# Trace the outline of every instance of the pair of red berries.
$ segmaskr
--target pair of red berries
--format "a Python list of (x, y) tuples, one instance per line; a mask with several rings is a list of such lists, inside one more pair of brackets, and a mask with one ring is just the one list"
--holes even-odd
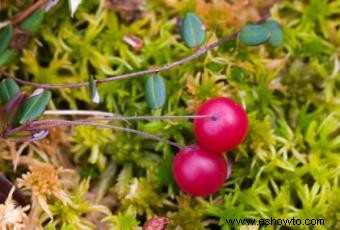
[(194, 120), (194, 131), (198, 140), (198, 144), (186, 147), (179, 152), (176, 156), (173, 165), (173, 174), (176, 182), (182, 191), (195, 196), (206, 196), (219, 190), (223, 185), (228, 173), (228, 166), (227, 161), (223, 153), (233, 149), (243, 141), (247, 134), (248, 130), (248, 122), (247, 115), (243, 108), (237, 103), (229, 98), (217, 97), (207, 101), (200, 106), (196, 115), (211, 115), (211, 118), (201, 119)]

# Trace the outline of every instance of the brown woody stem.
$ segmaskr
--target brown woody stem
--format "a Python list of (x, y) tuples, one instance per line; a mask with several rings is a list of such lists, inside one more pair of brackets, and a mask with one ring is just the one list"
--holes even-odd
[[(239, 32), (234, 32), (236, 33), (231, 34), (220, 39), (204, 47), (199, 49), (193, 54), (178, 60), (172, 63), (166, 64), (160, 67), (155, 68), (147, 70), (144, 70), (126, 74), (114, 76), (109, 77), (105, 79), (95, 80), (96, 85), (97, 84), (114, 81), (128, 79), (151, 74), (155, 74), (159, 72), (171, 69), (180, 65), (188, 62), (201, 56), (207, 52), (220, 45), (236, 37)], [(2, 69), (0, 69), (0, 73), (1, 73), (6, 77), (11, 78), (16, 81), (22, 84), (29, 85), (35, 87), (48, 89), (69, 88), (76, 88), (88, 86), (88, 82), (84, 82), (71, 84), (43, 84), (35, 83), (27, 81), (17, 78), (13, 76), (9, 73)]]

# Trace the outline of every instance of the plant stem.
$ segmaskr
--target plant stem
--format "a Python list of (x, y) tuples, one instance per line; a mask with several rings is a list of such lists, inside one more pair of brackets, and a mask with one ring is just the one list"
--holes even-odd
[[(53, 128), (61, 126), (90, 124), (91, 123), (93, 127), (95, 124), (100, 126), (103, 124), (92, 123), (98, 121), (117, 121), (140, 120), (167, 120), (190, 119), (202, 119), (213, 118), (213, 115), (194, 115), (172, 116), (132, 116), (128, 117), (120, 116), (115, 116), (114, 114), (105, 112), (97, 111), (83, 111), (71, 110), (69, 111), (65, 110), (57, 111), (47, 111), (43, 114), (48, 115), (84, 115), (101, 116), (105, 117), (96, 117), (78, 120), (76, 121), (71, 121), (59, 119), (46, 119), (31, 121), (23, 125), (13, 129), (7, 132), (5, 136), (10, 136), (22, 131), (31, 131), (44, 130)], [(137, 134), (142, 135), (147, 138), (166, 142), (179, 148), (182, 148), (178, 146), (183, 146), (157, 136), (140, 131), (132, 129), (120, 127), (119, 126), (109, 125), (109, 127), (117, 130), (126, 131)]]
[(92, 111), (72, 110), (48, 110), (44, 112), (44, 115), (80, 115), (99, 116), (103, 116), (106, 118), (97, 118), (87, 119), (92, 121), (109, 120), (119, 120), (123, 121), (130, 120), (168, 120), (189, 119), (198, 119), (213, 118), (213, 115), (189, 115), (173, 116), (169, 115), (159, 116), (117, 116), (113, 114), (108, 112), (96, 111)]
[(69, 115), (94, 116), (106, 116), (108, 117), (115, 116), (113, 113), (98, 111), (80, 110), (46, 110), (44, 113), (44, 115)]
[(112, 125), (94, 123), (92, 122), (88, 122), (84, 120), (77, 121), (55, 120), (48, 120), (48, 123), (53, 123), (50, 125), (45, 125), (39, 126), (39, 121), (31, 124), (35, 126), (27, 129), (29, 131), (34, 131), (43, 130), (64, 126), (88, 126), (113, 129), (119, 131), (123, 131), (140, 135), (146, 138), (158, 141), (167, 143), (168, 144), (176, 147), (180, 149), (184, 148), (185, 146), (168, 140), (155, 135), (151, 134), (141, 131), (129, 128)]
[[(220, 39), (204, 47), (199, 49), (193, 54), (178, 60), (172, 63), (166, 64), (160, 67), (155, 68), (147, 70), (144, 70), (126, 74), (114, 76), (109, 77), (105, 79), (99, 79), (95, 80), (95, 83), (98, 84), (106, 82), (110, 82), (120, 80), (128, 79), (151, 74), (155, 74), (159, 72), (171, 69), (180, 65), (188, 62), (201, 56), (207, 52), (220, 45), (236, 37), (239, 32), (234, 32), (236, 33), (231, 34)], [(11, 78), (16, 81), (22, 84), (29, 85), (35, 87), (48, 89), (69, 88), (76, 88), (88, 86), (88, 82), (84, 82), (71, 84), (43, 84), (35, 83), (19, 79), (13, 76), (9, 73), (2, 69), (0, 69), (0, 73), (2, 73), (6, 77)]]

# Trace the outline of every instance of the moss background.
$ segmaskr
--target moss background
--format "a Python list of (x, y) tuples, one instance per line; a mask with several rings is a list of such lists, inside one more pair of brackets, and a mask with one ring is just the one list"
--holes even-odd
[[(90, 74), (95, 75), (98, 79), (163, 65), (192, 54), (193, 50), (186, 47), (179, 36), (178, 19), (191, 10), (201, 17), (207, 28), (208, 43), (237, 30), (248, 21), (255, 21), (269, 14), (282, 25), (285, 37), (284, 45), (274, 48), (267, 45), (247, 47), (234, 40), (223, 45), (195, 60), (174, 69), (160, 73), (166, 78), (168, 100), (162, 109), (151, 111), (145, 101), (144, 85), (145, 77), (102, 84), (98, 88), (102, 99), (100, 105), (94, 105), (90, 99), (86, 88), (54, 90), (49, 109), (67, 109), (100, 110), (128, 116), (139, 115), (179, 115), (192, 114), (203, 101), (216, 96), (228, 96), (246, 106), (250, 121), (250, 132), (245, 142), (227, 155), (232, 162), (232, 175), (219, 192), (205, 199), (191, 197), (180, 192), (171, 177), (171, 164), (177, 150), (164, 143), (157, 143), (132, 134), (88, 127), (54, 129), (46, 139), (35, 143), (16, 144), (6, 142), (0, 143), (0, 171), (14, 182), (28, 171), (29, 162), (33, 160), (73, 170), (72, 176), (57, 176), (61, 188), (71, 200), (66, 206), (55, 196), (46, 194), (45, 198), (54, 220), (49, 221), (45, 211), (36, 203), (31, 203), (38, 213), (30, 214), (30, 222), (43, 229), (139, 229), (146, 220), (155, 216), (167, 216), (172, 221), (168, 229), (232, 229), (226, 224), (225, 218), (277, 218), (324, 219), (325, 226), (264, 226), (260, 229), (340, 229), (340, 190), (339, 186), (340, 158), (339, 86), (340, 2), (328, 0), (290, 1), (276, 1), (266, 0), (254, 1), (154, 0), (108, 1), (84, 0), (74, 17), (70, 17), (67, 1), (62, 1), (46, 15), (41, 29), (33, 36), (20, 55), (20, 59), (5, 68), (17, 77), (39, 83), (73, 83), (87, 80)], [(172, 121), (150, 121), (122, 122), (117, 124), (156, 134), (179, 143), (188, 145), (195, 142), (191, 122), (187, 120)], [(33, 3), (29, 0), (1, 1), (1, 20), (9, 18)], [(139, 52), (133, 50), (122, 38), (126, 35), (136, 35), (145, 43)], [(12, 155), (21, 154), (21, 160), (17, 171), (13, 170)], [(26, 186), (27, 194), (31, 196), (32, 188)], [(33, 91), (31, 87), (23, 86), (27, 92)]]

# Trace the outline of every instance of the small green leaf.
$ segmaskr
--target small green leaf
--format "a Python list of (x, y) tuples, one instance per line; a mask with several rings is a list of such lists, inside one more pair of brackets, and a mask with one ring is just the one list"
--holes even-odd
[(271, 32), (271, 36), (268, 42), (273, 46), (278, 46), (282, 44), (284, 39), (283, 33), (281, 28), (279, 24), (276, 21), (272, 20), (268, 20), (262, 24), (264, 26)]
[(166, 89), (164, 80), (161, 76), (157, 75), (153, 76), (151, 76), (146, 80), (145, 89), (146, 96), (146, 100), (148, 104), (151, 109), (155, 109), (159, 108), (163, 106), (166, 100)]
[(20, 92), (20, 88), (19, 87), (14, 80), (10, 79), (4, 79), (0, 84), (0, 98), (2, 103), (4, 104), (11, 100), (14, 96)]
[(96, 84), (94, 80), (93, 76), (90, 75), (88, 81), (89, 85), (87, 86), (89, 86), (89, 90), (91, 98), (93, 103), (97, 103), (97, 105), (100, 101), (100, 97), (96, 87)]
[(174, 182), (172, 172), (172, 165), (173, 159), (171, 158), (169, 159), (161, 159), (163, 160), (159, 162), (158, 165), (156, 173), (157, 182), (158, 182), (160, 186), (166, 186), (174, 184)]
[(187, 13), (183, 21), (182, 28), (181, 26), (181, 31), (182, 37), (187, 46), (192, 47), (190, 48), (197, 47), (203, 44), (205, 40), (205, 28), (199, 17), (193, 13)]
[(13, 36), (13, 29), (12, 25), (8, 25), (10, 26), (7, 26), (0, 31), (0, 54), (4, 52), (8, 47)]
[(21, 125), (22, 124), (26, 123), (27, 121), (36, 119), (42, 115), (51, 97), (51, 92), (40, 89), (37, 89), (30, 97), (25, 100), (18, 114), (18, 121)]
[(21, 28), (23, 29), (35, 33), (33, 32), (37, 32), (41, 25), (44, 17), (45, 11), (43, 8), (40, 8), (35, 11), (23, 21), (20, 25)]
[(245, 70), (240, 68), (236, 68), (238, 67), (232, 69), (230, 74), (233, 81), (241, 83), (246, 77), (246, 73), (247, 74)]
[(240, 38), (241, 42), (247, 45), (254, 46), (261, 44), (265, 42), (270, 38), (271, 34), (269, 30), (264, 26), (262, 25), (258, 25), (248, 24), (244, 26), (243, 26), (241, 30), (240, 31)]
[(12, 49), (8, 49), (6, 50), (1, 54), (0, 55), (0, 67), (2, 67), (14, 61), (17, 57), (18, 56), (17, 51), (16, 51)]

